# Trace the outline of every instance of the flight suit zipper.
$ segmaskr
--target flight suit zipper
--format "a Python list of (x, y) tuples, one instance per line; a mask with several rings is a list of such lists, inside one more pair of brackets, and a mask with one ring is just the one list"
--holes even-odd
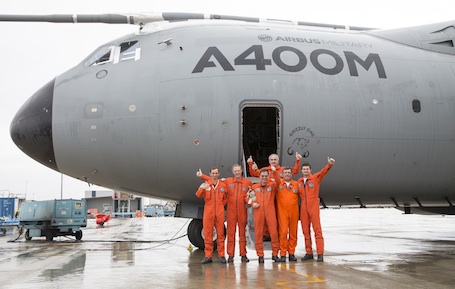
[(307, 186), (304, 182), (304, 193), (306, 206), (306, 210), (307, 214), (309, 212), (308, 209), (308, 203), (307, 190)]

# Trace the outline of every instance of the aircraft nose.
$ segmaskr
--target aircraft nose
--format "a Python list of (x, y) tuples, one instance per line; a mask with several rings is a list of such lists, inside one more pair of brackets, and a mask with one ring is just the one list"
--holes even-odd
[(26, 101), (16, 114), (11, 123), (10, 128), (10, 135), (15, 144), (26, 154), (37, 161), (57, 171), (59, 171), (55, 160), (54, 149), (52, 139), (52, 115), (53, 95), (55, 78), (39, 90)]

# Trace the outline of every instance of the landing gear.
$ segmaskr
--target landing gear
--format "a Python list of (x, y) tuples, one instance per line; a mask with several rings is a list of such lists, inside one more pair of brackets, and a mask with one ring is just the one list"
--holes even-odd
[[(193, 219), (190, 223), (187, 230), (187, 234), (189, 239), (192, 244), (202, 250), (205, 248), (204, 241), (203, 225), (203, 221), (200, 219)], [(215, 228), (213, 228), (213, 237), (214, 249), (218, 248), (217, 247), (217, 236)], [(224, 234), (226, 237), (226, 227), (224, 227)]]
[(193, 245), (201, 249), (201, 250), (205, 248), (204, 244), (203, 231), (203, 227), (202, 220), (200, 219), (193, 219), (190, 223), (187, 230), (187, 234), (190, 241)]

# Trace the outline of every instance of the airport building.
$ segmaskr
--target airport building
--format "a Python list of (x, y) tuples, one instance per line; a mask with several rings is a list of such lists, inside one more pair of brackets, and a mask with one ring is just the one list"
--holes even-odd
[(93, 215), (100, 213), (109, 213), (113, 216), (122, 217), (135, 217), (137, 211), (141, 211), (142, 205), (142, 198), (132, 194), (116, 191), (85, 191), (85, 199), (87, 203), (87, 207), (89, 212)]

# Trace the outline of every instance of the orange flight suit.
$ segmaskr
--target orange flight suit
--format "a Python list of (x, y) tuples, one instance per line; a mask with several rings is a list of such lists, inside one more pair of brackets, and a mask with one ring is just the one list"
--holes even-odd
[[(227, 206), (227, 254), (232, 257), (234, 257), (235, 247), (235, 239), (237, 224), (239, 228), (239, 248), (240, 256), (246, 256), (247, 252), (246, 247), (246, 226), (248, 217), (245, 202), (246, 195), (248, 191), (254, 184), (248, 179), (242, 177), (240, 181), (238, 181), (233, 177), (222, 179), (221, 180), (225, 182), (227, 186), (228, 197)], [(210, 177), (203, 174), (200, 178), (207, 181)]]
[(276, 196), (276, 200), (278, 228), (280, 244), (280, 253), (282, 257), (286, 256), (286, 251), (290, 255), (294, 255), (297, 244), (298, 221), (299, 217), (298, 195), (299, 197), (298, 183), (294, 180), (290, 180), (289, 188), (283, 179), (281, 182), (278, 188)]
[[(225, 255), (225, 247), (224, 224), (225, 218), (224, 207), (227, 202), (227, 188), (224, 182), (218, 181), (216, 185), (210, 180), (201, 184), (196, 193), (196, 196), (200, 198), (204, 198), (205, 204), (204, 203), (203, 225), (205, 252), (205, 257), (210, 258), (212, 257), (213, 249), (213, 227), (215, 227), (217, 235), (217, 242), (218, 256), (221, 257)], [(209, 185), (209, 189), (203, 189), (207, 184)]]
[[(277, 172), (273, 172), (272, 177), (269, 176), (268, 182), (265, 187), (262, 187), (260, 183), (254, 184), (252, 188), (256, 194), (256, 201), (259, 205), (259, 207), (253, 209), (255, 230), (255, 248), (258, 256), (263, 257), (264, 255), (263, 246), (264, 224), (267, 223), (269, 229), (272, 247), (272, 256), (278, 256), (279, 242), (277, 228), (277, 223), (275, 205), (275, 199), (276, 191), (280, 183), (280, 179)], [(248, 201), (248, 197), (244, 200)]]
[(324, 242), (320, 220), (319, 190), (321, 181), (332, 167), (333, 165), (327, 164), (322, 170), (314, 174), (310, 174), (305, 184), (303, 177), (299, 178), (298, 181), (299, 194), (301, 198), (300, 216), (302, 228), (305, 240), (305, 248), (307, 254), (313, 254), (311, 237), (310, 232), (310, 224), (313, 228), (315, 237), (317, 253), (319, 255), (324, 253)]
[[(259, 177), (261, 169), (262, 170), (266, 168), (271, 176), (272, 173), (270, 165), (266, 167), (256, 170), (253, 169), (253, 162), (249, 162), (251, 163), (248, 163), (249, 167), (249, 171), (251, 176), (254, 177)], [(299, 173), (300, 171), (300, 160), (296, 160), (295, 166), (292, 169), (292, 174), (295, 175)], [(282, 177), (282, 170), (285, 168), (282, 166), (276, 166), (276, 170), (278, 173), (279, 177)]]
[[(253, 167), (253, 162), (250, 162), (249, 164), (248, 162), (250, 175), (253, 177), (259, 177), (260, 173), (261, 170), (266, 169), (267, 169), (270, 175), (272, 175), (272, 171), (270, 165), (266, 167), (264, 167), (258, 170), (254, 170)], [(295, 175), (299, 173), (300, 167), (300, 160), (296, 160), (295, 166), (292, 169), (292, 174)], [(277, 171), (280, 178), (282, 177), (282, 170), (286, 167), (280, 166), (276, 166), (276, 171)], [(267, 222), (264, 226), (264, 236), (269, 236), (270, 234), (268, 228), (269, 224), (268, 226)]]

